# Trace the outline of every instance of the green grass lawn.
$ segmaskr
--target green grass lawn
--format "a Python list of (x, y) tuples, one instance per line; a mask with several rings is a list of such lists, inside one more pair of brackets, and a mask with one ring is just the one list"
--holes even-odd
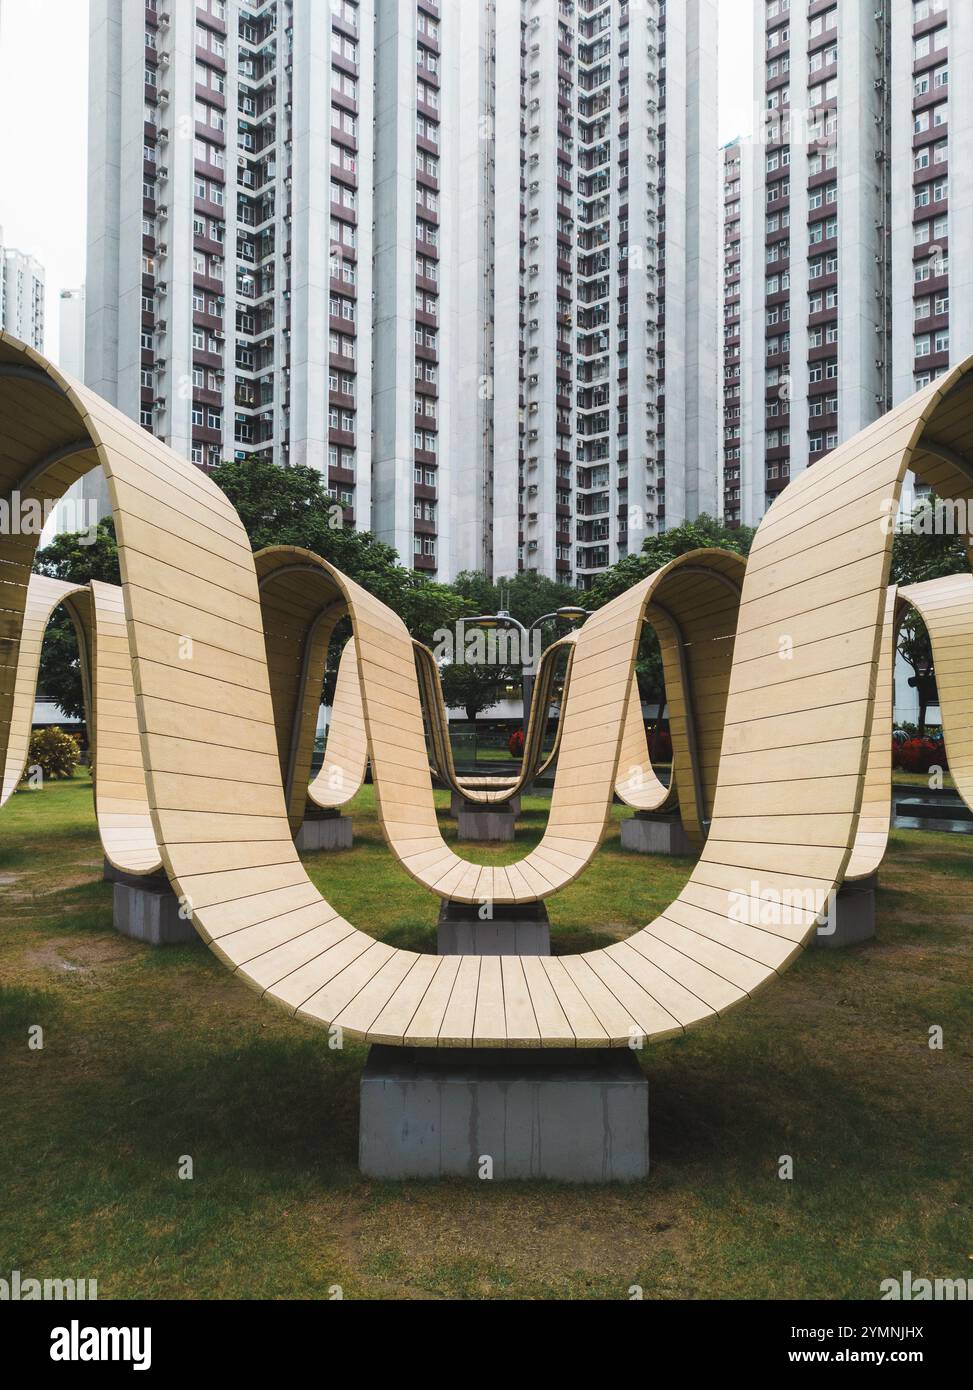
[[(624, 1298), (635, 1283), (650, 1297), (876, 1298), (881, 1280), (910, 1268), (916, 1276), (973, 1276), (970, 1097), (973, 1092), (973, 858), (968, 840), (944, 834), (896, 833), (882, 874), (877, 940), (844, 952), (810, 952), (774, 985), (724, 1021), (647, 1050), (653, 1170), (647, 1183), (615, 1188), (476, 1182), (385, 1184), (362, 1180), (356, 1169), (357, 1086), (365, 1048), (329, 1051), (326, 1033), (291, 1020), (234, 979), (202, 945), (153, 950), (118, 936), (111, 926), (111, 887), (103, 883), (88, 777), (15, 796), (0, 815), (0, 1089), (4, 1136), (0, 1149), (0, 1275), (97, 1277), (101, 1298), (326, 1297), (334, 1284), (355, 1298)], [(433, 950), (437, 902), (398, 868), (380, 838), (371, 787), (353, 805), (356, 847), (348, 853), (307, 856), (311, 876), (339, 910), (372, 934), (400, 945)], [(621, 852), (616, 826), (587, 874), (549, 903), (556, 952), (609, 942), (644, 924), (677, 893), (692, 865)], [(461, 853), (487, 863), (519, 858), (543, 831), (545, 801), (528, 798), (515, 847)], [(945, 1030), (942, 1052), (926, 1045), (932, 1024)], [(28, 1028), (44, 1027), (44, 1049), (28, 1048)], [(793, 1158), (793, 1181), (777, 1177), (782, 1154)], [(193, 1158), (193, 1180), (176, 1176), (183, 1154)]]

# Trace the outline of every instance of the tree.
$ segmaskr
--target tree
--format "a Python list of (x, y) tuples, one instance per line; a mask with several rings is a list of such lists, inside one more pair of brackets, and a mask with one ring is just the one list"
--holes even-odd
[(504, 669), (480, 664), (451, 664), (440, 669), (444, 699), (448, 708), (462, 708), (470, 721), (474, 721), (479, 713), (496, 703), (498, 698), (498, 691), (505, 675)]
[[(578, 606), (579, 593), (572, 587), (533, 573), (525, 572), (493, 582), (483, 571), (464, 571), (457, 576), (451, 587), (465, 602), (465, 615), (491, 615), (504, 610), (528, 629), (540, 618), (565, 606)], [(545, 647), (564, 634), (565, 624), (548, 623), (541, 630), (541, 647)]]
[(69, 779), (73, 777), (79, 758), (79, 746), (75, 738), (54, 725), (42, 729), (34, 730), (30, 737), (27, 768), (24, 775), (29, 778), (32, 769), (39, 767), (43, 778), (47, 780)]

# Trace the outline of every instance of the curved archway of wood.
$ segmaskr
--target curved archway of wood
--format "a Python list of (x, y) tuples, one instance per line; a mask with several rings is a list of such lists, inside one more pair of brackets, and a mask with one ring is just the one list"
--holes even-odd
[(3, 691), (8, 692), (9, 728), (4, 754), (2, 782), (0, 786), (0, 806), (4, 805), (17, 788), (27, 769), (43, 642), (48, 625), (57, 608), (63, 605), (71, 618), (77, 634), (86, 711), (91, 710), (91, 685), (88, 660), (88, 586), (73, 584), (36, 574), (31, 575), (25, 599), (21, 638), (18, 644), (5, 632), (0, 639), (0, 654)]
[(324, 809), (336, 809), (344, 805), (358, 793), (365, 781), (367, 766), (367, 736), (360, 696), (354, 638), (349, 638), (340, 656), (330, 723), (322, 766), (309, 784), (307, 795), (311, 802)]
[(518, 774), (508, 777), (460, 777), (456, 772), (449, 733), (448, 719), (438, 667), (433, 652), (421, 643), (413, 643), (423, 708), (425, 712), (431, 745), (433, 772), (452, 790), (471, 802), (485, 805), (505, 803), (554, 762), (559, 749), (562, 723), (559, 719), (553, 747), (548, 756), (544, 757), (543, 745), (556, 676), (558, 658), (567, 652), (564, 686), (566, 702), (577, 634), (572, 633), (551, 644), (543, 653), (539, 661), (531, 699), (521, 768)]
[(949, 769), (959, 794), (967, 807), (973, 810), (973, 574), (958, 574), (899, 588), (899, 598), (913, 607), (925, 623), (931, 642)]
[[(973, 477), (922, 448), (925, 430), (964, 458), (973, 446), (972, 360), (928, 387), (791, 482), (763, 519), (750, 554), (739, 611), (713, 813), (706, 844), (687, 885), (668, 908), (625, 942), (567, 958), (430, 957), (385, 946), (343, 920), (310, 883), (293, 847), (282, 788), (255, 567), (243, 527), (225, 496), (191, 465), (21, 344), (2, 338), (0, 364), (25, 368), (31, 379), (0, 377), (0, 490), (14, 489), (37, 460), (87, 430), (108, 481), (116, 524), (152, 821), (167, 872), (205, 941), (246, 982), (293, 1014), (367, 1040), (439, 1046), (614, 1046), (675, 1034), (728, 1011), (776, 978), (814, 933), (816, 915), (846, 872), (860, 819), (891, 554), (890, 517), (909, 467), (942, 496), (973, 500)], [(592, 830), (616, 778), (620, 729), (642, 617), (666, 596), (655, 575), (597, 612), (578, 636), (574, 727), (565, 727), (561, 753), (582, 752), (577, 779), (551, 816), (559, 834)], [(410, 828), (430, 786), (425, 748), (415, 760), (407, 746), (422, 740), (411, 640), (398, 618), (347, 579), (342, 586), (354, 620), (366, 720), (378, 777), (381, 814), (395, 834)], [(0, 636), (21, 639), (31, 552), (10, 547), (0, 541), (9, 599)], [(6, 754), (12, 691), (0, 697), (0, 753)], [(436, 861), (424, 859), (422, 823), (412, 871), (427, 875)], [(192, 664), (179, 661), (179, 641), (192, 639)]]

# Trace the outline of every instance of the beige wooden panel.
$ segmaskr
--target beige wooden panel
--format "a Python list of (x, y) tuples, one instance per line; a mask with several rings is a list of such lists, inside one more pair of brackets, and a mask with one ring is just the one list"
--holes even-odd
[(346, 643), (340, 658), (334, 699), (323, 764), (308, 788), (309, 799), (321, 808), (341, 807), (354, 797), (364, 783), (367, 764), (367, 737), (359, 685), (355, 643), (353, 638)]

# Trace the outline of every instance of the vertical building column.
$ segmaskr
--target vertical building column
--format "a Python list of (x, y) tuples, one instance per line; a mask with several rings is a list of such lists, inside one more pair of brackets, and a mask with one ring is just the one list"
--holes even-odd
[[(494, 231), (494, 357), (492, 371), (493, 424), (492, 493), (493, 500), (492, 575), (496, 579), (517, 574), (520, 499), (519, 456), (526, 427), (520, 407), (520, 365), (525, 349), (521, 333), (521, 242), (523, 207), (521, 184), (523, 90), (521, 76), (521, 0), (496, 0), (495, 200), (493, 221)], [(528, 126), (545, 123), (527, 115)]]
[(874, 84), (884, 81), (884, 19), (875, 20), (876, 6), (866, 4), (859, 6), (839, 6), (838, 107), (839, 329), (838, 440), (849, 439), (877, 418), (885, 409), (886, 356), (892, 345), (885, 340), (887, 301), (885, 277), (886, 180), (889, 176), (884, 119), (884, 88)]
[(411, 566), (413, 553), (413, 505), (416, 209), (415, 198), (416, 118), (416, 5), (395, 0), (376, 0), (375, 131), (375, 196), (373, 384), (373, 529), (381, 540), (396, 547), (404, 564)]
[(950, 363), (954, 366), (973, 353), (973, 79), (973, 5), (956, 0), (948, 8), (949, 34), (948, 58), (950, 78), (949, 87), (949, 296)]
[[(740, 349), (739, 353), (740, 447), (740, 521), (743, 526), (756, 526), (764, 511), (765, 484), (764, 465), (765, 393), (762, 332), (758, 330), (760, 297), (763, 289), (764, 222), (762, 205), (753, 194), (763, 162), (763, 146), (752, 141), (741, 141), (740, 148), (741, 215), (740, 220)], [(758, 269), (755, 254), (762, 259)], [(759, 197), (765, 196), (761, 182)]]
[[(496, 42), (494, 12), (490, 6), (443, 6), (443, 138), (442, 143), (443, 263), (440, 286), (442, 387), (440, 401), (441, 473), (448, 472), (449, 499), (440, 485), (440, 578), (449, 579), (464, 570), (489, 570), (492, 560), (489, 544), (493, 372), (493, 190), (496, 155), (493, 49)], [(450, 526), (449, 544), (443, 538), (443, 523)]]
[(891, 32), (891, 83), (890, 175), (891, 179), (890, 228), (892, 343), (892, 404), (898, 404), (914, 393), (914, 316), (913, 167), (913, 45), (912, 0), (893, 0)]
[(290, 462), (315, 467), (327, 480), (328, 450), (329, 305), (331, 268), (330, 221), (331, 21), (328, 0), (293, 0), (293, 71), (292, 87), (293, 131), (291, 210), (292, 219), (290, 381)]
[(540, 131), (529, 143), (530, 155), (526, 172), (528, 209), (536, 209), (539, 215), (527, 223), (528, 243), (537, 236), (539, 245), (529, 247), (529, 262), (539, 267), (537, 276), (527, 276), (526, 318), (538, 326), (528, 333), (527, 343), (540, 349), (538, 357), (531, 362), (528, 378), (538, 377), (525, 393), (524, 448), (527, 459), (536, 458), (537, 466), (525, 474), (524, 568), (552, 577), (555, 572), (557, 414), (557, 351), (559, 302), (557, 293), (558, 225), (558, 10), (537, 8), (529, 18), (540, 22), (527, 30), (527, 93), (540, 99)]
[[(648, 165), (649, 135), (658, 118), (658, 83), (648, 78), (657, 76), (658, 58), (649, 59), (648, 38), (657, 34), (629, 18), (628, 186), (627, 191), (629, 234), (627, 270), (628, 286), (625, 301), (618, 299), (617, 269), (613, 269), (614, 289), (610, 302), (628, 310), (628, 425), (624, 440), (628, 463), (615, 462), (616, 475), (612, 480), (612, 561), (622, 550), (617, 539), (621, 522), (617, 518), (623, 495), (627, 500), (625, 553), (638, 554), (646, 537), (656, 534), (656, 449), (649, 446), (648, 430), (657, 431), (655, 369), (650, 370), (648, 347), (656, 342), (655, 321), (659, 302), (657, 270), (658, 193), (649, 191), (649, 177), (656, 186), (660, 175), (658, 165)], [(611, 131), (612, 164), (618, 164), (620, 148), (620, 112), (613, 104)], [(613, 177), (611, 222), (617, 226), (619, 194)], [(613, 341), (619, 330), (612, 324)], [(626, 487), (622, 487), (624, 466)], [(658, 146), (653, 138), (652, 153)], [(651, 526), (646, 523), (651, 512)]]
[[(193, 227), (195, 171), (195, 6), (173, 6), (165, 40), (160, 39), (159, 85), (170, 92), (169, 102), (160, 109), (160, 123), (169, 133), (167, 142), (159, 142), (158, 203), (169, 208), (163, 239), (169, 249), (157, 268), (156, 318), (167, 323), (166, 331), (158, 331), (159, 352), (166, 360), (166, 369), (158, 373), (157, 390), (166, 403), (156, 416), (156, 433), (181, 456), (190, 458), (192, 446), (193, 362)], [(127, 412), (138, 418), (138, 389), (141, 353), (140, 330), (124, 327), (119, 372), (120, 387), (133, 380), (136, 405)], [(122, 246), (141, 247), (141, 186), (132, 201), (123, 185)], [(142, 119), (139, 85), (125, 79), (122, 117), (123, 129), (141, 145)], [(142, 19), (133, 15), (131, 48), (138, 48), (138, 62), (144, 62)], [(140, 295), (140, 275), (130, 296)], [(127, 295), (123, 292), (122, 311), (124, 315)], [(123, 284), (132, 283), (123, 271)], [(126, 103), (139, 110), (126, 111)]]
[(716, 0), (691, 0), (688, 10), (686, 75), (688, 95), (686, 126), (686, 242), (685, 249), (687, 346), (684, 359), (686, 420), (684, 510), (682, 516), (669, 516), (667, 467), (667, 527), (702, 514), (717, 514), (717, 462), (719, 431), (718, 404), (713, 383), (718, 369), (717, 334), (717, 299), (712, 290), (719, 274), (716, 203), (719, 175), (717, 163), (718, 99), (718, 21)]
[(789, 181), (790, 185), (790, 322), (778, 326), (779, 333), (789, 332), (791, 342), (787, 375), (790, 444), (789, 463), (791, 480), (808, 467), (808, 388), (809, 384), (808, 339), (809, 244), (808, 239), (808, 148), (809, 144), (808, 95), (808, 25), (807, 8), (803, 3), (793, 7), (790, 14), (790, 108), (791, 116)]
[[(121, 179), (121, 109), (122, 95), (121, 50), (122, 0), (90, 0), (87, 209), (86, 318), (86, 384), (110, 402), (118, 406), (117, 385), (119, 323), (119, 206)], [(138, 190), (141, 197), (141, 166), (128, 175), (138, 174)]]
[[(359, 101), (358, 218), (359, 236), (357, 270), (358, 282), (358, 337), (356, 363), (356, 458), (355, 525), (358, 530), (372, 530), (372, 347), (374, 328), (372, 233), (374, 218), (374, 180), (375, 11), (372, 3), (359, 4)], [(409, 563), (409, 556), (403, 556), (403, 563)]]

